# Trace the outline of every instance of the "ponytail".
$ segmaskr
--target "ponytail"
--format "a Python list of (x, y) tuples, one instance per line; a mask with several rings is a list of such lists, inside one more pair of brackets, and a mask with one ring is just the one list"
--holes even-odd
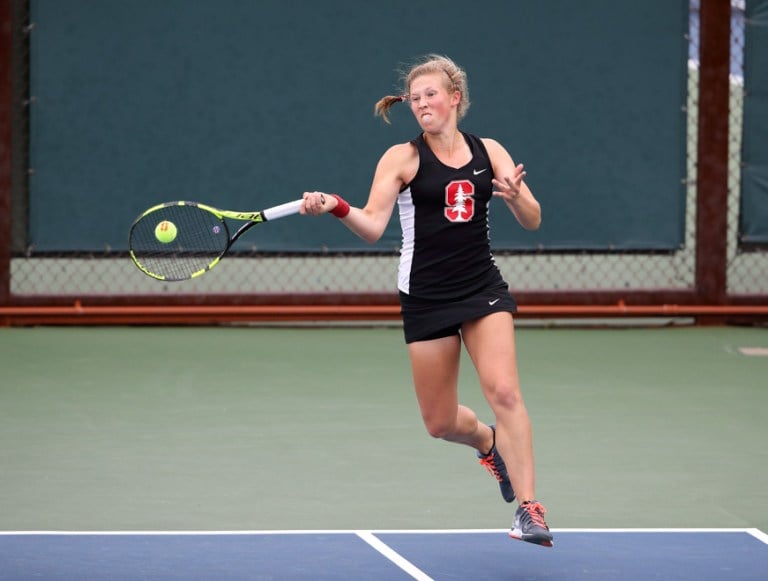
[(406, 95), (394, 96), (390, 95), (384, 97), (377, 102), (375, 106), (374, 112), (376, 116), (381, 116), (387, 124), (391, 124), (388, 115), (389, 110), (395, 103), (407, 100)]

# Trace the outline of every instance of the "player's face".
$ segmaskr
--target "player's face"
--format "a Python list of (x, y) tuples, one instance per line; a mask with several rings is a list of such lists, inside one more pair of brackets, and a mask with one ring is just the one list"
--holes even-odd
[(445, 86), (446, 76), (442, 73), (433, 73), (419, 76), (412, 80), (409, 92), (409, 99), (412, 112), (419, 124), (425, 131), (438, 130), (449, 120), (456, 118), (452, 116), (455, 111), (460, 99), (460, 93), (456, 91), (449, 93)]

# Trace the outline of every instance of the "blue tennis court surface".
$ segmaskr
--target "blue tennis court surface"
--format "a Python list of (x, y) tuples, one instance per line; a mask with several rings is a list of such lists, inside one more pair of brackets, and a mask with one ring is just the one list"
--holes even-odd
[(642, 579), (753, 580), (768, 578), (768, 536), (756, 529), (728, 529), (628, 530), (556, 530), (556, 545), (552, 550), (509, 539), (504, 531), (312, 531), (76, 533), (58, 532), (9, 532), (0, 534), (0, 580), (47, 579), (146, 579), (311, 580), (322, 579), (357, 580), (430, 580), (541, 579), (638, 580)]

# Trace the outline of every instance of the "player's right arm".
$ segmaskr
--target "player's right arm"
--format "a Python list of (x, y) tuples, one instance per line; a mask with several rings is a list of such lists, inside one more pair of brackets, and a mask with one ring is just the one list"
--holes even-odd
[[(390, 147), (381, 157), (376, 168), (367, 203), (363, 208), (351, 207), (349, 214), (340, 220), (353, 232), (367, 242), (374, 243), (381, 238), (389, 221), (399, 193), (403, 186), (412, 180), (418, 168), (418, 154), (416, 149), (410, 142)], [(304, 213), (319, 214), (332, 211), (338, 202), (334, 197), (318, 192), (307, 192), (305, 196)]]

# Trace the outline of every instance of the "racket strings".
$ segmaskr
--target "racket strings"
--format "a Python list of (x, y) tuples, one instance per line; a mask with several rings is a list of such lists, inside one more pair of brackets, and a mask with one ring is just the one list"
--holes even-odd
[[(227, 249), (229, 242), (229, 231), (225, 222), (214, 214), (195, 205), (184, 205), (176, 204), (162, 207), (140, 218), (132, 227), (129, 242), (134, 259), (143, 270), (152, 276), (165, 280), (185, 280), (210, 268)], [(171, 242), (163, 242), (156, 237), (155, 230), (162, 221), (172, 222), (176, 228), (176, 236)]]

